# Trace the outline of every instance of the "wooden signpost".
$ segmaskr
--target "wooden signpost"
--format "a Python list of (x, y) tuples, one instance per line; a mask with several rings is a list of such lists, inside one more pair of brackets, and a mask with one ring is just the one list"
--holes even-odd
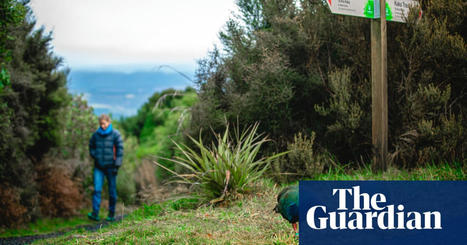
[[(371, 56), (372, 104), (372, 141), (374, 152), (373, 161), (374, 169), (378, 171), (385, 171), (387, 167), (388, 137), (388, 116), (387, 93), (387, 48), (386, 15), (382, 14), (379, 19), (371, 19)], [(380, 13), (386, 13), (386, 5), (384, 4), (380, 4)], [(385, 2), (385, 0), (381, 0), (381, 3)]]
[[(418, 6), (417, 0), (326, 0), (327, 3), (332, 13), (362, 17), (371, 19), (371, 61), (372, 105), (372, 142), (374, 151), (373, 162), (373, 169), (377, 171), (383, 171), (387, 169), (388, 157), (388, 114), (387, 91), (387, 43), (386, 20), (401, 22), (405, 22), (409, 9), (413, 6)], [(380, 13), (387, 13), (381, 15)]]

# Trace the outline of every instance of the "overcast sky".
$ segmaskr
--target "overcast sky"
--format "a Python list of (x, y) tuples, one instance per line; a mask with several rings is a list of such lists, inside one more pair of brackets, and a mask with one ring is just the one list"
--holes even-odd
[(73, 69), (96, 68), (135, 67), (147, 68), (159, 65), (168, 64), (183, 70), (194, 70), (197, 60), (206, 56), (208, 50), (212, 49), (214, 44), (219, 45), (218, 33), (236, 8), (234, 0), (66, 0), (31, 0), (31, 6), (37, 19), (37, 24), (46, 26), (46, 30), (53, 31), (53, 44), (55, 53), (65, 58), (65, 64)]

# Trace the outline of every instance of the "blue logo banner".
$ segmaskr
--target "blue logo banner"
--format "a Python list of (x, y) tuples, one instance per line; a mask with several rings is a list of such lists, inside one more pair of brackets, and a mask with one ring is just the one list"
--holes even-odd
[(395, 244), (399, 245), (408, 244), (467, 244), (467, 181), (299, 181), (299, 244), (359, 244)]

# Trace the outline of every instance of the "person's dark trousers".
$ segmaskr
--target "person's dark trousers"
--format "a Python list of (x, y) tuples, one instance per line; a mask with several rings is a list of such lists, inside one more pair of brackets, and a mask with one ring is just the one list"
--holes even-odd
[(116, 183), (116, 177), (117, 175), (115, 170), (111, 168), (107, 169), (100, 169), (95, 167), (93, 176), (94, 184), (94, 189), (92, 201), (93, 213), (97, 218), (98, 216), (100, 207), (101, 199), (101, 194), (104, 181), (104, 176), (107, 178), (109, 195), (109, 217), (114, 217), (115, 213), (115, 207), (117, 198)]

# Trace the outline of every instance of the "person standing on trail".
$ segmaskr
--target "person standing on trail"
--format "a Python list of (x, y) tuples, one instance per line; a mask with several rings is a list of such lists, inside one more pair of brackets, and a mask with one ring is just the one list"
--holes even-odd
[(101, 194), (104, 181), (104, 176), (107, 178), (109, 195), (109, 211), (107, 221), (115, 221), (115, 207), (117, 198), (116, 183), (117, 172), (122, 163), (123, 153), (123, 143), (122, 138), (118, 130), (112, 128), (111, 120), (109, 116), (103, 113), (99, 118), (99, 128), (92, 136), (89, 143), (89, 152), (94, 161), (94, 169), (93, 174), (94, 190), (92, 198), (92, 212), (88, 213), (88, 218), (92, 220), (99, 221), (99, 212), (101, 200)]

